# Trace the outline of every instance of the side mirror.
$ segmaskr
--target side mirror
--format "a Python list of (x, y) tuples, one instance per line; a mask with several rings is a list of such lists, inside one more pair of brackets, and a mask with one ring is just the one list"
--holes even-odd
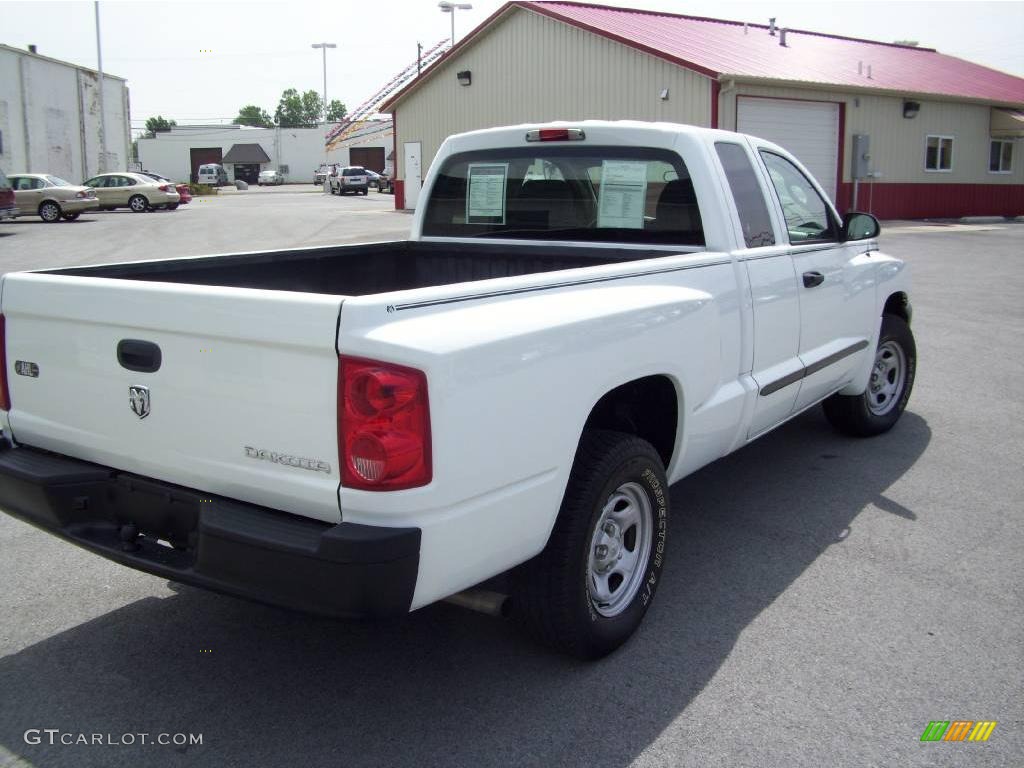
[(859, 212), (849, 212), (843, 218), (842, 241), (856, 241), (875, 238), (880, 234), (880, 226), (878, 221), (872, 214)]

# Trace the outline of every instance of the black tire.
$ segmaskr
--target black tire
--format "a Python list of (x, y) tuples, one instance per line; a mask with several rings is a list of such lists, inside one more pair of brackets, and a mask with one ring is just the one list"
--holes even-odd
[(150, 210), (149, 202), (144, 195), (133, 195), (129, 200), (128, 206), (133, 213), (141, 213)]
[(883, 318), (871, 379), (865, 393), (853, 396), (833, 395), (823, 402), (824, 412), (830, 423), (839, 431), (852, 436), (865, 437), (877, 435), (886, 432), (896, 424), (905, 409), (910, 397), (916, 373), (916, 344), (910, 328), (906, 321), (895, 315), (885, 314)]
[(171, 203), (166, 206), (167, 210), (171, 210), (171, 211), (175, 210), (179, 207), (179, 203)]
[[(656, 592), (664, 562), (669, 510), (667, 478), (659, 455), (648, 442), (628, 434), (597, 430), (583, 433), (560, 510), (545, 550), (512, 572), (513, 612), (537, 640), (548, 646), (582, 659), (596, 659), (608, 654), (626, 642), (640, 624)], [(606, 515), (613, 495), (627, 488), (642, 505), (646, 499), (649, 532), (647, 554), (638, 528), (625, 527), (620, 538), (619, 556), (637, 551), (637, 564), (630, 576), (622, 579), (612, 596), (623, 601), (613, 614), (603, 615), (615, 606), (592, 597), (591, 553), (600, 537), (598, 525)], [(614, 577), (617, 565), (609, 554), (609, 584)], [(632, 550), (629, 546), (629, 533), (632, 529)]]
[(44, 222), (49, 223), (59, 222), (62, 215), (62, 210), (58, 202), (52, 201), (43, 201), (38, 208), (38, 214)]
[(66, 221), (72, 222), (78, 219), (80, 215), (80, 212), (73, 213), (62, 213), (61, 217)]

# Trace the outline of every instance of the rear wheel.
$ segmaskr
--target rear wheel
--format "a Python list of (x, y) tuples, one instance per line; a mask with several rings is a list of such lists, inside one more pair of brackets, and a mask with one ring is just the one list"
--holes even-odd
[(899, 419), (909, 400), (916, 372), (916, 344), (909, 325), (900, 317), (888, 314), (883, 316), (879, 340), (868, 386), (864, 394), (852, 396), (834, 395), (824, 401), (823, 406), (826, 416), (832, 425), (841, 432), (856, 436), (873, 436), (890, 430)]
[(62, 212), (59, 204), (53, 201), (45, 201), (38, 207), (38, 213), (44, 222), (51, 223), (57, 222), (61, 219)]
[(79, 211), (74, 213), (63, 213), (62, 218), (66, 221), (74, 221), (78, 219), (80, 215)]
[(528, 629), (540, 642), (579, 658), (592, 659), (606, 655), (624, 643), (639, 626), (655, 594), (663, 568), (668, 521), (668, 486), (659, 454), (648, 442), (627, 434), (607, 431), (586, 431), (582, 437), (559, 514), (545, 550), (513, 571), (514, 609)]
[(144, 212), (149, 208), (149, 204), (146, 198), (142, 195), (133, 195), (129, 200), (129, 206), (132, 212), (139, 213)]

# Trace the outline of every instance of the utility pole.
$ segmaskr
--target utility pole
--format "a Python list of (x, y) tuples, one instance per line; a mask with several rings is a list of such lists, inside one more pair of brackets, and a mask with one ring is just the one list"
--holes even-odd
[(94, 1), (98, 72), (99, 103), (100, 115), (100, 140), (99, 173), (107, 172), (107, 158), (106, 129), (104, 98), (104, 81), (102, 59), (100, 25), (99, 2)]
[[(336, 44), (324, 42), (311, 44), (312, 49), (322, 49), (323, 57), (323, 108), (324, 126), (326, 131), (328, 110), (327, 95), (327, 82), (326, 53), (328, 48), (337, 48)], [(324, 158), (326, 163), (328, 156), (328, 151), (325, 144), (325, 153)]]

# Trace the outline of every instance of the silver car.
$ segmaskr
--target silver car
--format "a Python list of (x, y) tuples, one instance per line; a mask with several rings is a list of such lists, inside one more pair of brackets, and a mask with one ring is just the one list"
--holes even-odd
[(74, 221), (84, 212), (99, 210), (99, 201), (94, 190), (86, 186), (74, 185), (63, 179), (49, 174), (17, 173), (9, 176), (10, 185), (13, 189), (18, 216), (31, 216), (38, 215), (44, 222), (53, 223), (61, 220)]
[(278, 170), (268, 169), (260, 172), (258, 178), (258, 186), (269, 185), (280, 185), (284, 183), (284, 175)]
[(95, 189), (101, 209), (110, 210), (120, 207), (128, 207), (133, 212), (139, 213), (161, 208), (177, 207), (180, 201), (180, 196), (172, 183), (162, 183), (144, 175), (126, 172), (100, 174), (84, 182), (85, 186)]

